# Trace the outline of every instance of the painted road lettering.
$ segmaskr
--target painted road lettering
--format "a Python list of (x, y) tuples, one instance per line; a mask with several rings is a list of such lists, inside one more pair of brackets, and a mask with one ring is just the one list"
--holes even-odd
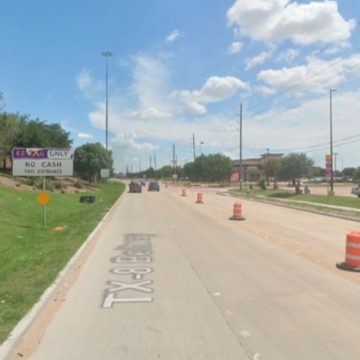
[[(104, 292), (104, 297), (102, 307), (106, 309), (112, 308), (114, 304), (121, 303), (145, 303), (154, 301), (152, 297), (138, 296), (142, 293), (152, 293), (153, 289), (148, 286), (153, 284), (152, 279), (144, 279), (144, 277), (150, 275), (154, 270), (147, 266), (141, 266), (141, 264), (147, 264), (152, 262), (152, 251), (151, 236), (147, 234), (130, 234), (125, 236), (124, 242), (113, 250), (120, 251), (120, 255), (114, 256), (110, 258), (110, 262), (114, 264), (123, 264), (126, 266), (113, 267), (110, 271), (112, 275), (121, 276), (121, 280), (112, 280), (108, 281), (109, 287)], [(126, 281), (130, 279), (136, 280), (131, 282)], [(137, 264), (134, 268), (133, 264)], [(122, 279), (126, 277), (126, 280)]]
[(114, 274), (121, 275), (132, 274), (133, 279), (139, 280), (140, 279), (141, 279), (146, 275), (152, 272), (152, 269), (150, 268), (114, 268), (110, 271)]
[(150, 297), (139, 297), (129, 298), (131, 297), (126, 298), (120, 297), (115, 297), (114, 293), (109, 293), (105, 298), (102, 307), (107, 309), (112, 307), (114, 303), (141, 303), (152, 302), (153, 299)]
[(142, 282), (130, 284), (122, 282), (112, 281), (109, 282), (110, 285), (114, 287), (111, 288), (107, 290), (110, 292), (116, 292), (130, 289), (142, 292), (146, 292), (151, 293), (152, 289), (147, 288), (143, 287), (143, 285), (147, 285), (152, 283), (152, 280), (147, 280)]

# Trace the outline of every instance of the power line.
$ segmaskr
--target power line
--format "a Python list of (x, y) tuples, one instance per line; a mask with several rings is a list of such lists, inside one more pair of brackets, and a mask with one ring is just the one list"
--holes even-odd
[[(305, 147), (294, 148), (282, 149), (278, 149), (274, 151), (285, 152), (293, 152), (291, 151), (298, 152), (302, 152), (306, 153), (318, 150), (327, 149), (329, 145), (328, 142), (324, 143), (309, 146)], [(334, 147), (337, 147), (349, 144), (360, 140), (360, 134), (340, 139), (334, 141)]]

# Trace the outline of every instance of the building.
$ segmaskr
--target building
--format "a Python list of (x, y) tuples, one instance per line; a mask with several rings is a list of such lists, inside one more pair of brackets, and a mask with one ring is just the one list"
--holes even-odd
[[(262, 175), (264, 175), (264, 166), (267, 161), (280, 159), (284, 155), (277, 153), (266, 153), (262, 154), (260, 158), (244, 159), (242, 161), (242, 171), (243, 169), (242, 180), (244, 182), (257, 182)], [(233, 172), (240, 172), (240, 160), (233, 160)]]

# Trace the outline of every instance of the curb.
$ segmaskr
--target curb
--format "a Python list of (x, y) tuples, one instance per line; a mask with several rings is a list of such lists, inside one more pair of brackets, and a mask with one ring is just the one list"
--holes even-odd
[[(333, 209), (334, 212), (324, 210), (320, 210), (304, 207), (299, 204), (290, 203), (286, 203), (274, 201), (269, 201), (265, 199), (251, 197), (238, 196), (228, 193), (221, 192), (217, 192), (218, 195), (233, 197), (240, 198), (251, 201), (260, 202), (281, 207), (285, 207), (290, 208), (296, 210), (308, 212), (326, 216), (344, 219), (353, 221), (360, 222), (360, 217), (339, 213), (335, 213), (336, 209)], [(348, 210), (341, 210), (345, 212), (352, 212), (351, 208)], [(314, 202), (314, 206), (320, 206), (322, 205)]]

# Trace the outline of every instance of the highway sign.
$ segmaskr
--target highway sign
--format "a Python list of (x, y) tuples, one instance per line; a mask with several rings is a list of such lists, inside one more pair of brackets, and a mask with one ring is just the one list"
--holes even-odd
[(14, 148), (12, 152), (13, 166), (13, 176), (41, 176), (43, 177), (50, 176), (60, 177), (58, 176), (73, 176), (73, 169), (74, 149), (40, 148)]

